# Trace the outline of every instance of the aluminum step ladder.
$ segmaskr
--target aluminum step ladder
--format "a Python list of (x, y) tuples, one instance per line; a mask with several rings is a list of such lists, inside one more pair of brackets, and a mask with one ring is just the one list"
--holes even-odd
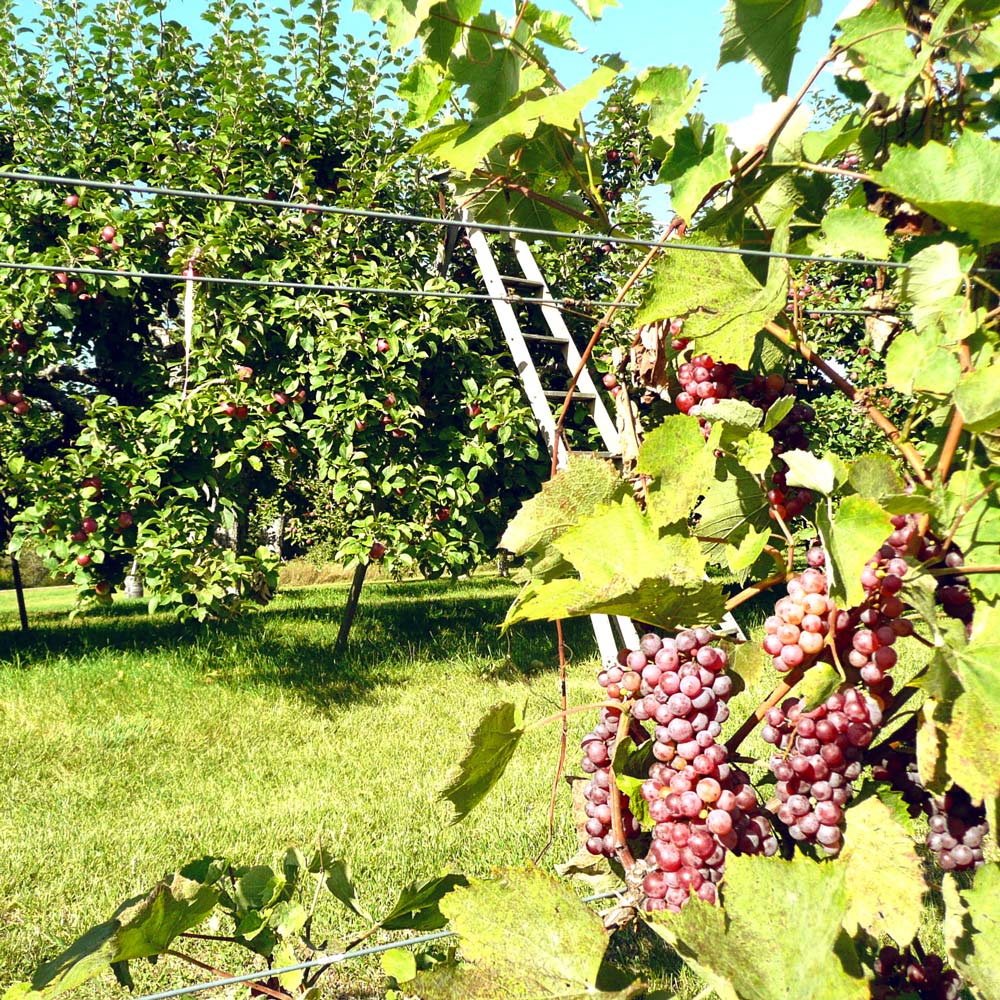
[[(524, 388), (530, 406), (551, 455), (556, 437), (557, 408), (565, 396), (565, 391), (544, 389), (531, 347), (543, 344), (556, 347), (566, 366), (567, 375), (571, 377), (580, 364), (581, 356), (529, 245), (521, 239), (513, 238), (512, 247), (521, 274), (502, 274), (485, 233), (467, 220), (466, 233), (502, 330)], [(604, 446), (597, 456), (613, 459), (621, 456), (620, 436), (616, 423), (606, 407), (588, 366), (581, 372), (573, 396), (576, 405), (586, 406)], [(639, 635), (630, 617), (595, 614), (590, 616), (602, 661), (606, 664), (616, 661), (619, 648), (638, 649)], [(544, 323), (544, 332), (525, 332), (511, 300), (515, 296), (540, 313)], [(731, 614), (727, 613), (717, 631), (745, 638)], [(559, 444), (557, 468), (565, 468), (569, 450), (565, 437)]]

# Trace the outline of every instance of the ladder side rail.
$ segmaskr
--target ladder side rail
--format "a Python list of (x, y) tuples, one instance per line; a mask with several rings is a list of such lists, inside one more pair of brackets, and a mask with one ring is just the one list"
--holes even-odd
[[(508, 347), (510, 351), (533, 413), (551, 454), (554, 449), (556, 433), (556, 422), (514, 310), (510, 303), (502, 300), (509, 294), (504, 284), (491, 249), (483, 232), (470, 226), (468, 230), (469, 239), (489, 295), (497, 297), (492, 302)], [(563, 467), (566, 462), (566, 447), (560, 447), (558, 467)]]
[[(591, 375), (589, 367), (585, 367), (581, 373), (577, 385), (579, 391), (593, 395), (593, 416), (607, 451), (615, 455), (621, 452), (620, 437), (616, 422), (609, 413)], [(566, 341), (566, 363), (570, 373), (575, 372), (581, 362), (581, 355), (567, 327), (560, 310), (555, 305), (540, 305), (540, 310), (547, 325), (555, 338)], [(518, 238), (514, 243), (515, 253), (525, 276), (540, 283), (542, 297), (550, 303), (553, 299), (552, 293), (528, 244)]]

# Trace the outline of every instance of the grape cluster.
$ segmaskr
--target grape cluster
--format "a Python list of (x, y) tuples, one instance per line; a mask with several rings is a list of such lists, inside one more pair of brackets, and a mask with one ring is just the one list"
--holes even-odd
[(727, 662), (726, 652), (712, 645), (714, 638), (706, 628), (681, 631), (674, 639), (648, 634), (642, 637), (639, 651), (625, 653), (626, 666), (641, 678), (633, 714), (639, 721), (650, 719), (655, 723), (652, 752), (656, 760), (640, 790), (654, 824), (653, 839), (645, 861), (643, 888), (648, 909), (678, 911), (694, 893), (704, 901), (715, 902), (727, 851), (773, 854), (778, 847), (767, 820), (758, 810), (757, 796), (746, 774), (728, 763), (726, 747), (717, 741), (730, 710), (726, 703), (732, 692), (732, 681), (724, 672)]
[(677, 373), (682, 391), (675, 398), (674, 403), (682, 413), (690, 413), (699, 417), (703, 433), (707, 440), (709, 430), (704, 413), (719, 399), (731, 398), (734, 394), (735, 366), (715, 361), (707, 354), (695, 355), (689, 362), (683, 362), (678, 368)]
[(988, 829), (984, 806), (974, 806), (970, 797), (960, 786), (953, 786), (942, 799), (931, 798), (929, 802), (930, 814), (926, 845), (934, 854), (938, 866), (945, 871), (970, 869), (981, 866), (984, 862), (982, 843)]
[(602, 709), (598, 725), (581, 741), (584, 754), (581, 765), (583, 772), (593, 775), (584, 789), (587, 839), (586, 847), (591, 854), (612, 857), (615, 852), (614, 838), (611, 827), (612, 819), (611, 794), (619, 795), (623, 826), (627, 837), (635, 837), (640, 831), (639, 825), (629, 808), (628, 800), (611, 782), (610, 769), (620, 717), (620, 709), (609, 707)]
[(828, 580), (822, 568), (826, 560), (822, 549), (813, 547), (806, 556), (810, 566), (787, 584), (788, 596), (780, 599), (775, 606), (775, 613), (766, 620), (763, 648), (771, 657), (776, 669), (782, 673), (801, 665), (805, 660), (820, 653), (826, 642), (835, 606), (828, 595)]
[[(795, 402), (789, 412), (770, 432), (774, 440), (776, 456), (787, 450), (803, 449), (808, 447), (808, 438), (803, 425), (815, 419), (815, 410), (806, 403)], [(765, 376), (756, 374), (742, 389), (742, 397), (765, 412), (780, 398), (787, 395), (792, 395), (794, 391), (781, 373), (772, 373)]]
[(860, 775), (862, 754), (872, 741), (875, 728), (881, 723), (882, 713), (877, 703), (852, 687), (830, 696), (824, 703), (809, 711), (804, 710), (804, 701), (792, 698), (768, 712), (761, 737), (778, 749), (770, 758), (770, 768), (776, 779), (777, 814), (794, 840), (821, 844), (830, 855), (838, 853), (841, 846), (841, 826), (843, 811), (853, 792), (852, 782)]
[(892, 1000), (897, 997), (915, 997), (921, 1000), (956, 1000), (961, 991), (962, 981), (956, 972), (945, 969), (943, 960), (939, 956), (932, 954), (917, 958), (910, 949), (900, 952), (896, 947), (888, 946), (881, 949), (874, 964), (875, 978), (871, 985), (871, 996), (876, 1000)]

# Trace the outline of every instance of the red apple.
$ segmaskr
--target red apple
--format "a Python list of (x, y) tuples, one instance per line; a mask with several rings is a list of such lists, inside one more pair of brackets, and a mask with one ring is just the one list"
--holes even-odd
[(272, 396), (275, 402), (280, 406), (286, 406), (289, 402), (289, 396), (284, 391), (277, 391), (272, 393)]
[(386, 552), (386, 546), (380, 542), (376, 541), (372, 545), (369, 551), (369, 559), (374, 560), (381, 560)]
[(78, 207), (80, 200), (79, 196), (74, 193), (66, 196), (64, 203), (67, 208), (74, 208)]
[(383, 402), (383, 406), (388, 409), (396, 405), (396, 398), (393, 393), (389, 393), (385, 398)]
[(446, 507), (442, 507), (437, 510), (435, 514), (436, 519), (441, 522), (445, 521), (449, 518), (451, 513), (450, 508)]
[(272, 451), (275, 447), (274, 443), (269, 440), (263, 441), (261, 446), (263, 450), (268, 451)]
[(110, 594), (112, 589), (111, 582), (104, 580), (100, 580), (95, 586), (96, 593), (100, 596), (106, 596)]
[(89, 534), (96, 532), (98, 528), (98, 522), (92, 517), (87, 517), (82, 520), (81, 525), (81, 530)]
[(392, 422), (392, 418), (390, 414), (385, 413), (380, 416), (380, 422), (384, 427), (388, 427)]
[(29, 345), (27, 341), (21, 338), (16, 338), (10, 342), (10, 350), (15, 353), (25, 356), (29, 351)]
[(73, 542), (80, 543), (86, 541), (87, 537), (88, 537), (85, 531), (77, 531), (72, 533), (70, 537)]
[(297, 403), (302, 403), (307, 399), (307, 394), (305, 389), (300, 389), (295, 393), (294, 398)]
[(467, 415), (471, 418), (478, 416), (481, 412), (481, 406), (477, 403), (471, 403), (466, 408)]
[(248, 407), (245, 405), (238, 405), (235, 410), (235, 414), (236, 419), (243, 420), (247, 419), (248, 413)]
[(6, 401), (11, 404), (16, 404), (23, 401), (24, 397), (21, 391), (15, 389), (6, 393)]
[(77, 296), (82, 292), (84, 287), (81, 281), (75, 278), (71, 278), (67, 283), (67, 291), (72, 295)]
[(98, 477), (94, 476), (92, 477), (88, 477), (82, 480), (81, 487), (89, 487), (99, 491), (102, 486), (102, 480)]
[(285, 135), (282, 135), (278, 140), (278, 144), (280, 147), (287, 148), (292, 145), (292, 139)]
[(83, 567), (88, 566), (91, 562), (91, 555), (84, 553), (77, 557), (76, 561), (79, 566)]
[(115, 239), (117, 235), (117, 231), (115, 227), (111, 225), (105, 225), (100, 232), (100, 236), (103, 241), (107, 243), (112, 243)]
[(390, 432), (393, 437), (398, 438), (402, 438), (407, 436), (407, 432), (401, 428), (393, 428)]
[(118, 528), (121, 530), (125, 530), (133, 526), (134, 522), (134, 517), (129, 511), (123, 511), (118, 514), (117, 520)]
[(246, 366), (237, 366), (236, 371), (238, 378), (242, 381), (249, 381), (253, 375), (253, 368)]
[(167, 226), (166, 222), (162, 220), (159, 220), (153, 224), (153, 232), (158, 236), (164, 236), (167, 231)]
[(359, 419), (355, 421), (355, 426), (356, 430), (360, 432), (365, 430), (367, 425), (366, 425), (365, 421)]
[(380, 353), (384, 353), (388, 352), (390, 348), (389, 340), (379, 337), (376, 342), (376, 350)]
[(23, 401), (12, 406), (12, 412), (19, 416), (27, 415), (31, 408), (31, 403), (24, 399)]
[(615, 388), (618, 384), (618, 380), (614, 373), (609, 372), (604, 375), (602, 380), (605, 387), (609, 389)]
[(16, 318), (11, 321), (11, 325), (14, 330), (19, 332), (24, 330), (24, 322), (20, 318)]
[(235, 415), (237, 408), (236, 404), (227, 401), (221, 404), (219, 408), (220, 412), (227, 416), (231, 417)]

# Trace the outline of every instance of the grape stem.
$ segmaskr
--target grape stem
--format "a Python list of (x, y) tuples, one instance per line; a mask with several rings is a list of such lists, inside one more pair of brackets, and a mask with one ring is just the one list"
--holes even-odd
[(724, 610), (728, 612), (768, 589), (787, 580), (789, 576), (787, 569), (783, 569), (781, 572), (752, 585), (739, 593), (726, 602)]
[[(169, 948), (164, 954), (180, 959), (221, 979), (233, 978), (233, 974), (222, 971), (211, 965), (186, 954)], [(253, 986), (257, 991), (276, 1000), (290, 1000), (290, 996), (287, 992), (274, 989), (256, 981)]]
[(806, 361), (814, 365), (843, 393), (853, 402), (864, 408), (869, 417), (884, 433), (912, 468), (923, 486), (930, 488), (933, 482), (926, 470), (920, 455), (912, 445), (902, 439), (901, 431), (846, 378), (833, 368), (804, 342), (800, 340), (790, 331), (771, 320), (763, 328), (777, 341), (800, 354)]
[[(947, 480), (951, 467), (964, 427), (964, 420), (958, 408), (953, 406), (952, 418), (942, 449), (936, 471), (943, 485)], [(966, 342), (961, 341), (958, 352), (962, 373), (971, 371), (971, 357), (969, 348)]]
[[(615, 851), (626, 872), (630, 871), (634, 865), (635, 861), (628, 846), (624, 831), (621, 807), (621, 794), (618, 789), (612, 758), (609, 768), (610, 788), (612, 793), (609, 797), (612, 815), (611, 820)], [(625, 704), (622, 708), (619, 720), (615, 743), (616, 749), (628, 735), (630, 729), (631, 719), (630, 705)]]
[(569, 708), (545, 717), (532, 723), (525, 728), (525, 732), (529, 732), (556, 721), (565, 720), (568, 716), (587, 711), (593, 711), (597, 709), (608, 708), (620, 709), (624, 706), (621, 701), (607, 700), (609, 701), (590, 703)]
[(726, 743), (727, 752), (732, 755), (747, 737), (765, 717), (770, 709), (779, 703), (801, 680), (805, 672), (805, 667), (800, 665), (788, 672), (762, 703), (758, 707), (742, 724)]
[(933, 569), (927, 570), (928, 574), (934, 576), (944, 576), (974, 574), (989, 574), (1000, 573), (1000, 565), (972, 566), (964, 566)]

